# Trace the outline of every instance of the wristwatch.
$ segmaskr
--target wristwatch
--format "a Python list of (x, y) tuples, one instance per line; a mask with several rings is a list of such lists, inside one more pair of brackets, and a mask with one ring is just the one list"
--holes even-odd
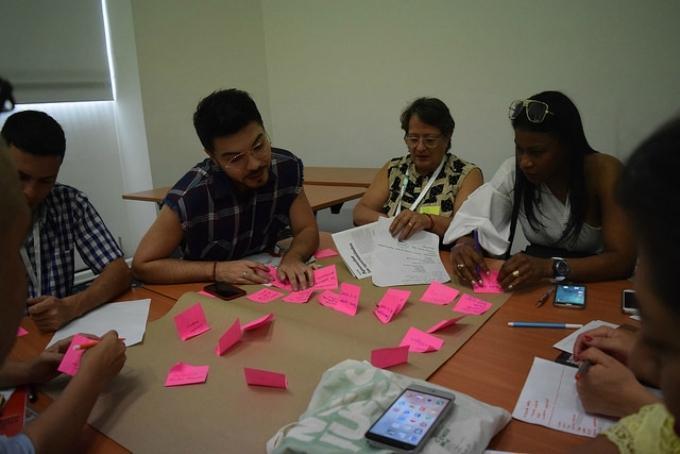
[(564, 258), (558, 257), (552, 257), (553, 263), (552, 267), (553, 273), (553, 282), (561, 282), (565, 280), (568, 276), (571, 270), (567, 262)]

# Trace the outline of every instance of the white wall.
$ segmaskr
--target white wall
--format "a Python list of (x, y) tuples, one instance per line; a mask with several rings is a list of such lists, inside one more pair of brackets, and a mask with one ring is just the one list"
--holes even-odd
[(406, 153), (397, 117), (410, 100), (420, 96), (436, 96), (448, 103), (456, 122), (453, 143), (454, 152), (480, 165), (489, 179), (502, 160), (513, 153), (512, 134), (506, 114), (510, 101), (548, 89), (560, 89), (574, 99), (582, 114), (587, 136), (596, 149), (624, 157), (638, 141), (678, 109), (680, 97), (680, 26), (680, 2), (670, 0), (647, 2), (629, 0), (571, 1), (544, 0), (485, 1), (331, 0), (262, 0), (272, 125), (278, 146), (287, 147), (303, 157), (307, 165), (380, 166), (390, 157)]

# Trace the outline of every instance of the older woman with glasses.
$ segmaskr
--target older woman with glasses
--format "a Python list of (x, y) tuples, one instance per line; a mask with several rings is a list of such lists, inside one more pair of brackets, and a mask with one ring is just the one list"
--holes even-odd
[[(550, 278), (557, 282), (565, 280), (590, 281), (624, 278), (631, 274), (636, 260), (636, 251), (630, 226), (621, 207), (615, 202), (614, 191), (623, 166), (615, 157), (593, 150), (586, 139), (578, 110), (571, 100), (561, 92), (549, 91), (511, 103), (509, 115), (515, 134), (515, 156), (505, 161), (490, 182), (482, 186), (470, 196), (457, 213), (444, 237), (445, 244), (455, 242), (451, 256), (454, 271), (461, 282), (471, 283), (480, 281), (480, 272), (488, 271), (482, 256), (482, 249), (493, 255), (507, 258), (499, 273), (498, 281), (507, 291)], [(509, 256), (518, 222), (530, 245), (524, 252)]]
[(353, 213), (354, 224), (361, 225), (376, 221), (380, 217), (394, 217), (390, 227), (391, 234), (403, 240), (422, 230), (427, 230), (442, 236), (447, 229), (453, 215), (467, 197), (482, 184), (482, 173), (476, 166), (448, 153), (455, 124), (447, 106), (437, 98), (418, 98), (400, 115), (401, 127), (405, 133), (404, 139), (408, 149), (408, 154), (390, 160), (384, 165), (367, 191), (356, 206)]

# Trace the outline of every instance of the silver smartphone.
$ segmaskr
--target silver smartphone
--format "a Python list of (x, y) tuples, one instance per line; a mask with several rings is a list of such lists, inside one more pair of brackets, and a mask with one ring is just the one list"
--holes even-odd
[(404, 452), (413, 453), (418, 452), (422, 449), (437, 427), (451, 411), (454, 405), (455, 397), (452, 393), (424, 386), (413, 385), (406, 388), (369, 429), (365, 435), (369, 443), (377, 447), (389, 449), (396, 452)]
[(639, 308), (634, 289), (626, 289), (622, 291), (621, 308), (622, 312), (627, 314), (634, 315), (639, 315)]

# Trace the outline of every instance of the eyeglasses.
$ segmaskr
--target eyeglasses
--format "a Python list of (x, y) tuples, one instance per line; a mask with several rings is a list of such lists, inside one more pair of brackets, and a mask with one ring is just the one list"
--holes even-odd
[(245, 168), (248, 162), (249, 154), (252, 154), (255, 159), (261, 160), (271, 151), (269, 137), (265, 134), (263, 134), (252, 147), (251, 149), (237, 154), (230, 159), (224, 166), (230, 168)]
[(419, 144), (422, 139), (424, 145), (428, 149), (433, 149), (437, 147), (439, 140), (443, 137), (442, 135), (434, 136), (427, 136), (405, 135), (404, 139), (406, 143), (409, 148), (415, 148)]
[(512, 120), (516, 119), (521, 113), (523, 111), (525, 112), (528, 120), (533, 123), (542, 123), (545, 119), (547, 115), (554, 115), (554, 113), (549, 111), (549, 107), (546, 103), (536, 100), (527, 99), (523, 100), (515, 100), (510, 104), (508, 116)]

